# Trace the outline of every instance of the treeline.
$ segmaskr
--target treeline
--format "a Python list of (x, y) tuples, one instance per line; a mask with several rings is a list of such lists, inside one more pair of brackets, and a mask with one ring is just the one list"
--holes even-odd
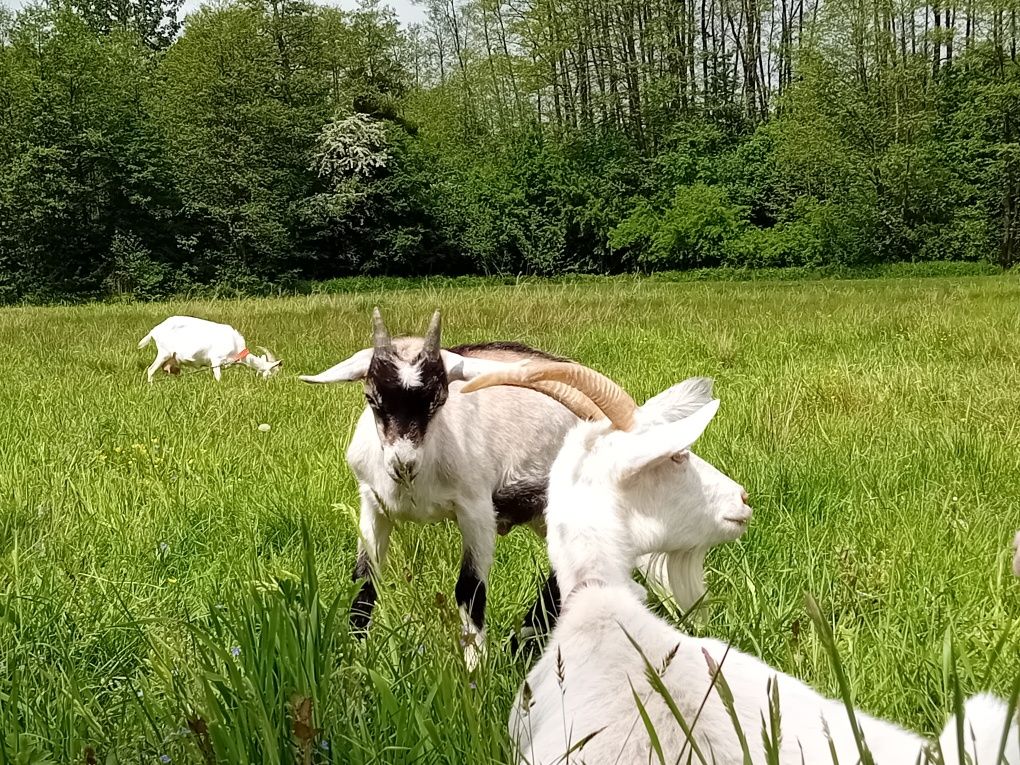
[(179, 0), (45, 0), (16, 13), (0, 8), (0, 301), (129, 295), (150, 298), (213, 286), (244, 291), (351, 274), (417, 274), (610, 272), (704, 267), (845, 266), (909, 260), (987, 260), (1007, 268), (1017, 262), (1020, 219), (1020, 78), (1016, 0), (622, 0), (426, 0), (427, 22), (402, 31), (390, 11), (368, 2), (354, 13), (297, 0), (233, 0), (207, 5), (181, 22)]

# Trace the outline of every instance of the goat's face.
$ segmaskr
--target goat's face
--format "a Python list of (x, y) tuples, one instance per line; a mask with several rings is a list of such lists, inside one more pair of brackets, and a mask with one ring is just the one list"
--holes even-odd
[(420, 453), (425, 441), (429, 425), (448, 397), (448, 377), (440, 353), (429, 353), (419, 339), (399, 337), (388, 349), (375, 348), (364, 382), (365, 399), (373, 413), (383, 451), (387, 471), (395, 479), (413, 479), (420, 464)]
[(250, 366), (259, 372), (260, 376), (264, 379), (268, 378), (278, 373), (283, 365), (283, 361), (276, 358), (274, 354), (267, 348), (259, 346), (259, 350), (263, 352), (259, 355), (250, 355), (246, 358)]
[(752, 514), (744, 487), (689, 450), (717, 412), (719, 401), (711, 398), (711, 381), (694, 377), (653, 398), (638, 410), (632, 430), (620, 431), (603, 422), (581, 426), (569, 436), (553, 470), (616, 498), (616, 505), (634, 527), (659, 552), (712, 546), (739, 538), (745, 531)]
[(430, 425), (448, 399), (450, 381), (466, 380), (496, 369), (514, 368), (518, 365), (456, 354), (440, 348), (440, 313), (436, 311), (424, 338), (407, 337), (391, 339), (377, 307), (373, 315), (374, 332), (373, 347), (359, 351), (344, 361), (317, 375), (299, 377), (308, 383), (331, 383), (361, 380), (364, 384), (365, 398), (376, 422), (386, 470), (394, 480), (412, 480), (420, 467)]

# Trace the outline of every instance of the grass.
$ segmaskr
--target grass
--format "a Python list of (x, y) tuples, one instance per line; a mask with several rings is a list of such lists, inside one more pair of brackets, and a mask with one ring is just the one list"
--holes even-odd
[[(709, 556), (712, 615), (704, 629), (836, 696), (840, 683), (805, 608), (804, 592), (813, 594), (832, 632), (853, 699), (861, 708), (933, 734), (954, 705), (944, 660), (947, 632), (959, 657), (954, 671), (966, 693), (986, 687), (1005, 695), (1020, 667), (1014, 636), (1020, 619), (1020, 586), (1009, 576), (1009, 543), (1020, 524), (1020, 367), (1020, 279), (1007, 275), (841, 281), (676, 283), (635, 279), (422, 288), (258, 300), (0, 310), (5, 403), (0, 424), (0, 762), (507, 762), (506, 713), (526, 668), (510, 660), (499, 644), (532, 599), (545, 559), (540, 543), (524, 528), (499, 541), (490, 597), (490, 655), (480, 674), (470, 678), (459, 661), (452, 594), (460, 542), (452, 527), (398, 529), (372, 635), (361, 644), (345, 632), (355, 537), (356, 494), (342, 456), (362, 401), (358, 387), (305, 387), (293, 374), (320, 371), (366, 344), (371, 306), (380, 303), (392, 329), (419, 333), (436, 305), (444, 310), (446, 343), (515, 338), (582, 360), (619, 380), (640, 401), (692, 373), (712, 375), (723, 405), (698, 452), (749, 487), (757, 513), (747, 536)], [(284, 374), (266, 383), (244, 369), (228, 369), (220, 386), (205, 372), (143, 383), (152, 350), (136, 351), (137, 340), (170, 313), (190, 313), (229, 322), (285, 359)]]

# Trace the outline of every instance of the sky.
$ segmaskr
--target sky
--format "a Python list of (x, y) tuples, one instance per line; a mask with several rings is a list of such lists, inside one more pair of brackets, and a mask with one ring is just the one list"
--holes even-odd
[[(412, 4), (411, 0), (384, 0), (383, 4), (391, 6), (396, 12), (398, 18), (404, 26), (424, 20), (424, 10)], [(348, 9), (356, 9), (356, 0), (317, 0), (325, 4), (334, 5)], [(0, 5), (17, 9), (24, 5), (27, 0), (0, 0)], [(201, 0), (185, 0), (183, 7), (185, 14), (196, 9), (201, 4)]]

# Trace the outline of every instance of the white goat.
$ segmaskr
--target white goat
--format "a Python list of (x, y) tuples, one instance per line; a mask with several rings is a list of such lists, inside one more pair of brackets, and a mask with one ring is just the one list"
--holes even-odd
[[(580, 424), (569, 433), (551, 470), (546, 515), (550, 559), (564, 597), (563, 610), (541, 660), (531, 669), (511, 711), (509, 729), (521, 762), (538, 765), (566, 762), (641, 764), (657, 759), (634, 699), (640, 698), (667, 762), (701, 762), (692, 750), (695, 745), (708, 762), (731, 765), (747, 762), (736, 727), (714, 681), (713, 667), (719, 667), (732, 693), (737, 724), (745, 735), (750, 762), (758, 765), (767, 761), (762, 729), (769, 729), (771, 693), (778, 694), (780, 718), (778, 761), (784, 765), (819, 765), (832, 762), (853, 763), (860, 758), (853, 725), (843, 703), (825, 698), (802, 683), (717, 640), (695, 638), (680, 632), (647, 610), (629, 575), (639, 553), (648, 552), (649, 541), (670, 532), (702, 548), (740, 534), (745, 515), (736, 484), (688, 451), (718, 410), (705, 383), (681, 383), (638, 409), (624, 392), (606, 379), (575, 374), (571, 382), (605, 412), (610, 421)], [(990, 696), (977, 696), (966, 704), (965, 749), (980, 765), (997, 765), (998, 746), (1008, 723), (1006, 705)], [(925, 761), (927, 742), (918, 735), (859, 712), (855, 720), (878, 765), (907, 765)], [(463, 389), (469, 391), (501, 384), (528, 385), (550, 379), (568, 382), (558, 365), (530, 365), (522, 369), (478, 377)], [(655, 669), (693, 735), (689, 738), (646, 676), (646, 663), (636, 645)], [(955, 762), (955, 723), (949, 724), (942, 740), (947, 763)], [(1007, 763), (1020, 763), (1020, 748), (1015, 724), (1009, 734)]]
[(161, 367), (167, 374), (178, 375), (182, 366), (197, 367), (211, 367), (215, 380), (221, 380), (221, 371), (224, 366), (241, 364), (260, 372), (263, 377), (268, 377), (279, 369), (283, 362), (275, 358), (271, 352), (262, 347), (264, 355), (255, 355), (249, 351), (241, 334), (229, 325), (187, 316), (173, 316), (156, 325), (139, 343), (137, 348), (141, 349), (151, 342), (155, 342), (157, 350), (156, 358), (147, 371), (148, 382), (152, 384), (154, 375)]

